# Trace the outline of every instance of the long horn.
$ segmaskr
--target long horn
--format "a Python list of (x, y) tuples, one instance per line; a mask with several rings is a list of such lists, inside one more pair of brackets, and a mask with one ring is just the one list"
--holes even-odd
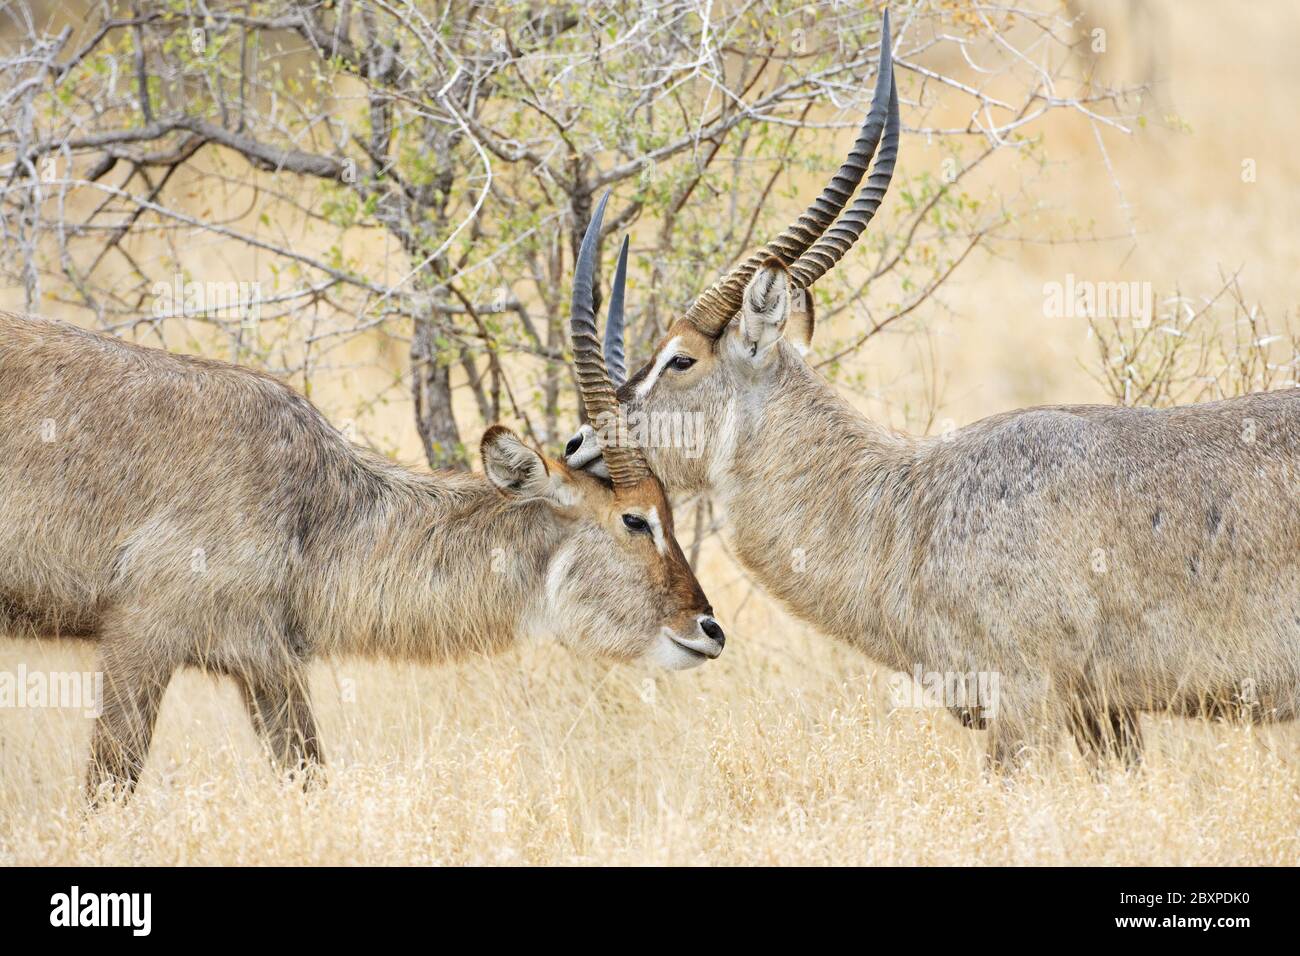
[(898, 153), (900, 126), (897, 91), (891, 84), (888, 121), (882, 142), (866, 184), (850, 207), (789, 269), (796, 286), (806, 289), (819, 279), (839, 261), (863, 233), (877, 211), (890, 184)]
[(625, 235), (620, 251), (615, 273), (614, 284), (611, 295), (604, 339), (604, 353), (605, 363), (614, 389), (622, 386), (627, 377), (624, 344), (624, 292), (629, 245), (629, 239)]
[(881, 50), (871, 108), (852, 149), (839, 169), (818, 197), (798, 219), (775, 239), (752, 254), (724, 278), (705, 291), (689, 308), (684, 318), (704, 334), (717, 338), (740, 307), (745, 286), (759, 265), (774, 255), (788, 265), (794, 263), (822, 235), (844, 208), (864, 176), (881, 137), (892, 92), (892, 59), (889, 14), (885, 9), (881, 29)]
[[(594, 313), (593, 282), (602, 219), (610, 194), (608, 190), (600, 201), (585, 232), (576, 263), (572, 297), (570, 327), (576, 376), (581, 397), (589, 420), (595, 429), (611, 479), (616, 488), (632, 487), (651, 475), (640, 449), (618, 441), (621, 431), (617, 425), (618, 403), (601, 354)], [(616, 283), (611, 299), (622, 300), (625, 271)], [(612, 430), (616, 440), (608, 445), (602, 438)]]

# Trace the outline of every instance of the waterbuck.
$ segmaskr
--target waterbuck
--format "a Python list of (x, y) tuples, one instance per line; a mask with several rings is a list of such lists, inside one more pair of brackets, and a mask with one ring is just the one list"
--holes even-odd
[[(882, 201), (897, 158), (899, 123), (886, 19), (873, 106), (853, 151), (815, 203), (790, 227), (706, 291), (667, 331), (647, 363), (616, 391), (624, 416), (694, 416), (704, 435), (688, 455), (679, 447), (647, 447), (650, 463), (672, 492), (708, 492), (723, 510), (733, 551), (759, 583), (800, 618), (901, 672), (997, 675), (998, 701), (947, 701), (972, 720), (991, 713), (991, 758), (1001, 767), (1048, 749), (1068, 727), (1087, 751), (1135, 760), (1140, 750), (1137, 714), (1147, 710), (1223, 714), (1242, 709), (1267, 720), (1295, 718), (1300, 689), (1300, 391), (1278, 392), (1167, 410), (1090, 406), (1038, 407), (997, 415), (940, 438), (900, 435), (862, 417), (804, 360), (815, 328), (809, 289), (857, 240)], [(600, 469), (595, 433), (616, 434), (609, 420), (584, 427), (566, 449), (570, 466)], [(607, 330), (607, 362), (622, 369), (621, 325)], [(879, 152), (862, 192), (848, 205), (877, 146)]]
[[(161, 699), (173, 673), (186, 664), (235, 678), (254, 724), (279, 766), (311, 769), (322, 757), (303, 673), (316, 654), (351, 653), (433, 662), (475, 651), (493, 652), (532, 632), (552, 632), (570, 645), (619, 660), (645, 659), (668, 668), (686, 668), (718, 656), (726, 639), (673, 534), (672, 514), (662, 488), (637, 449), (607, 449), (612, 485), (539, 455), (503, 426), (490, 427), (481, 443), (484, 474), (409, 472), (348, 442), (303, 396), (264, 374), (229, 364), (150, 349), (47, 319), (0, 313), (0, 633), (54, 634), (98, 641), (105, 696), (94, 732), (87, 785), (92, 798), (131, 790), (144, 765)], [(593, 234), (577, 265), (572, 323), (582, 396), (592, 417), (616, 407), (592, 328)]]

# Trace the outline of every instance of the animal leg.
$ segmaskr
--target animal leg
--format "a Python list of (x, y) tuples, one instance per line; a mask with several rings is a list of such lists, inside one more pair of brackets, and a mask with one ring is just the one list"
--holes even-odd
[(319, 785), (324, 759), (306, 685), (306, 675), (300, 668), (273, 675), (235, 674), (253, 725), (268, 751), (273, 767), (280, 771), (301, 776), (304, 787)]
[(1134, 769), (1141, 763), (1142, 741), (1138, 711), (1131, 708), (1114, 707), (1099, 708), (1081, 704), (1072, 715), (1071, 728), (1082, 752), (1099, 764), (1101, 760), (1108, 756), (1118, 760), (1128, 769)]
[(100, 669), (103, 675), (103, 698), (92, 736), (90, 760), (86, 781), (87, 799), (93, 807), (116, 798), (129, 796), (138, 780), (147, 758), (157, 716), (166, 688), (177, 666), (175, 658), (165, 651), (147, 643), (137, 634), (114, 633), (116, 628), (106, 629), (100, 656)]
[(1047, 684), (1043, 679), (1004, 677), (1004, 688), (996, 715), (990, 721), (988, 764), (995, 772), (1012, 774), (1032, 764), (1041, 764), (1054, 757), (1063, 724), (1058, 708), (1052, 706), (1047, 694)]

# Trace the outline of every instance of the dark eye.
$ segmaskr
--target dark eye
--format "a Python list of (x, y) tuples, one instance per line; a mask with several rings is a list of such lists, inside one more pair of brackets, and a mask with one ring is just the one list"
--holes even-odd
[(624, 525), (630, 532), (638, 534), (648, 534), (650, 530), (648, 523), (644, 518), (634, 514), (623, 514), (622, 518)]
[(677, 355), (667, 364), (676, 371), (685, 371), (695, 364), (696, 359), (692, 357), (683, 355)]

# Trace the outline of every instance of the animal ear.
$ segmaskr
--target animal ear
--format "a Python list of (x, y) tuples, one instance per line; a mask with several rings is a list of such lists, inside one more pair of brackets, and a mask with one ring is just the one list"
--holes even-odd
[(745, 288), (742, 303), (740, 329), (743, 341), (751, 357), (769, 348), (780, 338), (790, 312), (790, 286), (788, 270), (778, 258), (770, 257), (760, 265)]
[(815, 327), (814, 297), (812, 291), (798, 286), (791, 289), (791, 307), (784, 334), (788, 342), (792, 344), (801, 355), (806, 355), (811, 346)]
[(525, 443), (511, 430), (501, 425), (493, 425), (484, 435), (481, 442), (481, 456), (487, 477), (501, 492), (511, 497), (528, 498), (546, 496), (551, 486), (548, 467), (543, 457)]

